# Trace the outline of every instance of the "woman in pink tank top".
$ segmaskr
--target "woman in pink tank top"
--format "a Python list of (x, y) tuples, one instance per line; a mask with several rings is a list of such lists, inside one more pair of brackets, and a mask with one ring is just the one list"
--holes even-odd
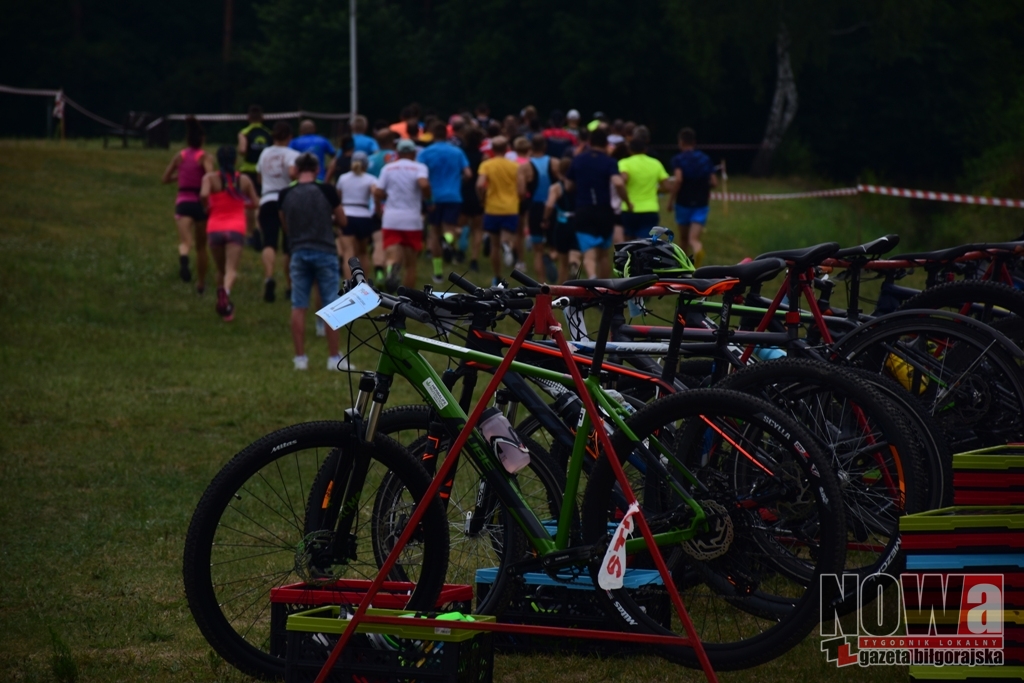
[(209, 243), (218, 271), (217, 280), (218, 285), (216, 311), (226, 322), (233, 319), (234, 307), (230, 299), (231, 288), (236, 278), (237, 268), (244, 245), (247, 228), (246, 221), (246, 206), (258, 206), (260, 200), (250, 179), (234, 170), (238, 152), (231, 146), (223, 146), (218, 149), (217, 158), (221, 170), (203, 175), (199, 197), (208, 214), (206, 230)]
[(189, 265), (189, 254), (194, 243), (196, 250), (198, 274), (196, 288), (197, 293), (202, 294), (205, 288), (207, 265), (206, 215), (200, 202), (199, 197), (203, 176), (214, 169), (212, 160), (203, 150), (204, 135), (202, 127), (196, 119), (190, 116), (186, 120), (186, 148), (176, 154), (163, 174), (162, 182), (168, 184), (177, 180), (178, 188), (175, 209), (175, 221), (178, 232), (179, 275), (184, 282), (191, 281), (191, 271)]

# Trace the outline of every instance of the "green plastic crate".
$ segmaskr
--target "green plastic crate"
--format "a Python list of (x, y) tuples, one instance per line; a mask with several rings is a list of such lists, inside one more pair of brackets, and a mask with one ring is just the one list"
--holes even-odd
[[(483, 632), (466, 629), (452, 629), (440, 627), (414, 626), (416, 611), (368, 608), (366, 612), (367, 616), (410, 617), (410, 626), (399, 626), (389, 624), (359, 623), (356, 628), (356, 633), (385, 633), (394, 637), (418, 640), (435, 640), (445, 642), (464, 642)], [(297, 631), (313, 633), (327, 633), (340, 635), (347, 627), (349, 619), (339, 619), (340, 606), (330, 605), (288, 615), (286, 631)], [(476, 615), (471, 618), (476, 622), (493, 623), (497, 620), (495, 616)]]

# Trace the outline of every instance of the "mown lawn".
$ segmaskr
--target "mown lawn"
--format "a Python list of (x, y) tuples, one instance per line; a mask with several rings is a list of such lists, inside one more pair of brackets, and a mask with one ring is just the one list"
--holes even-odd
[[(264, 433), (298, 421), (339, 417), (350, 402), (346, 375), (325, 372), (326, 346), (310, 334), (310, 372), (292, 370), (287, 303), (264, 304), (257, 255), (247, 251), (235, 291), (236, 321), (226, 325), (214, 314), (212, 288), (201, 298), (178, 280), (172, 212), (174, 191), (157, 182), (170, 154), (164, 151), (104, 150), (94, 143), (45, 143), (0, 141), (0, 381), (0, 680), (81, 681), (214, 681), (243, 679), (214, 655), (192, 623), (182, 592), (180, 566), (184, 536), (194, 506), (208, 482), (230, 456)], [(728, 217), (714, 205), (708, 243), (709, 262), (728, 262), (766, 250), (836, 239), (846, 244), (899, 229), (900, 222), (912, 220), (899, 200), (854, 198), (730, 206)], [(497, 681), (611, 681), (696, 680), (701, 677), (651, 658), (612, 659), (502, 657), (495, 662)], [(892, 680), (893, 670), (834, 671), (812, 640), (762, 669), (722, 676), (726, 681), (829, 680)], [(736, 178), (729, 182), (733, 191), (791, 191), (811, 185), (798, 180), (753, 181)], [(394, 405), (414, 400), (407, 387), (398, 386), (391, 399)], [(353, 358), (360, 367), (372, 366), (372, 353), (363, 349)]]

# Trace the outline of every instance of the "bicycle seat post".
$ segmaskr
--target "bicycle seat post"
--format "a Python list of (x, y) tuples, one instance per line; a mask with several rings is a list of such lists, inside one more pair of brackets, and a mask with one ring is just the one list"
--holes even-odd
[(595, 345), (592, 363), (588, 370), (585, 365), (581, 373), (585, 380), (591, 373), (599, 378), (607, 343), (613, 320), (621, 307), (622, 301), (620, 296), (603, 301), (601, 305), (602, 311), (598, 335)]

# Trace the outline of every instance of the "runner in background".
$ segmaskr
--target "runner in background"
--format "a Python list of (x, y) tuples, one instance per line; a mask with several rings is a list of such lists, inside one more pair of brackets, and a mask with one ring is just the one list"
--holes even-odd
[(474, 110), (474, 116), (476, 123), (482, 130), (487, 131), (490, 125), (495, 122), (490, 115), (490, 107), (485, 103), (479, 103)]
[(576, 212), (577, 238), (588, 278), (611, 277), (611, 262), (609, 256), (615, 219), (615, 215), (611, 203), (611, 193), (613, 189), (630, 211), (632, 207), (616, 162), (604, 151), (607, 147), (607, 134), (603, 128), (596, 128), (590, 135), (590, 148), (575, 156), (568, 172), (568, 179), (574, 181), (576, 192)]
[(483, 206), (476, 189), (479, 167), (483, 160), (483, 154), (481, 149), (484, 139), (484, 131), (478, 126), (467, 127), (463, 139), (463, 150), (469, 163), (470, 177), (462, 182), (461, 194), (462, 198), (462, 215), (459, 222), (469, 231), (468, 239), (469, 265), (470, 271), (479, 272), (479, 261), (483, 238)]
[(368, 123), (366, 117), (358, 114), (352, 121), (352, 137), (354, 145), (354, 151), (362, 152), (369, 156), (379, 151), (379, 145), (375, 139), (366, 134)]
[(631, 155), (618, 161), (618, 169), (624, 180), (627, 193), (633, 204), (633, 209), (621, 212), (621, 227), (617, 226), (612, 240), (617, 243), (627, 240), (643, 239), (650, 235), (650, 230), (660, 223), (659, 211), (658, 192), (671, 192), (674, 184), (671, 178), (660, 161), (646, 154), (647, 144), (645, 135), (633, 136), (629, 144)]
[[(258, 105), (250, 105), (248, 112), (248, 125), (240, 131), (237, 138), (238, 170), (249, 178), (259, 195), (261, 191), (256, 165), (263, 150), (271, 145), (272, 137), (271, 131), (264, 125), (262, 108)], [(253, 206), (246, 209), (247, 234), (250, 245), (257, 251), (261, 250), (261, 236), (257, 230), (257, 207)]]
[(337, 155), (337, 151), (327, 139), (317, 134), (315, 121), (308, 119), (301, 122), (299, 126), (299, 136), (291, 141), (290, 147), (300, 153), (311, 152), (318, 159), (319, 168), (317, 180), (323, 181), (326, 174), (327, 164), (325, 160), (327, 156), (333, 157)]
[[(305, 315), (310, 303), (310, 294), (315, 281), (325, 305), (337, 300), (340, 283), (339, 267), (335, 239), (335, 226), (345, 227), (346, 220), (336, 188), (316, 180), (319, 168), (318, 159), (311, 153), (304, 153), (296, 159), (297, 181), (280, 192), (279, 200), (282, 225), (288, 235), (292, 250), (290, 269), (293, 283), (290, 325), (295, 353), (293, 363), (296, 370), (308, 370), (308, 358), (305, 353)], [(339, 353), (339, 333), (328, 327), (325, 331), (329, 352), (326, 368), (331, 371), (356, 369)]]
[(494, 274), (493, 284), (497, 284), (501, 277), (502, 250), (505, 245), (517, 236), (519, 200), (517, 188), (517, 177), (518, 167), (516, 163), (506, 158), (508, 139), (502, 135), (491, 139), (494, 157), (482, 162), (479, 167), (477, 186), (477, 192), (484, 205), (483, 230), (491, 236), (490, 258)]
[(403, 108), (400, 113), (400, 120), (389, 127), (399, 138), (415, 140), (419, 138), (422, 128), (420, 124), (420, 118), (421, 112), (418, 104), (413, 103)]
[[(376, 138), (380, 150), (369, 157), (367, 172), (378, 178), (385, 165), (398, 159), (395, 149), (396, 134), (385, 126), (377, 131)], [(381, 202), (374, 201), (374, 231), (372, 237), (372, 258), (376, 284), (382, 285), (386, 276), (385, 266), (386, 260), (381, 225), (381, 219), (383, 207)]]
[(680, 130), (678, 137), (680, 153), (674, 156), (671, 162), (674, 178), (674, 186), (669, 206), (674, 208), (676, 222), (679, 228), (680, 244), (697, 268), (701, 266), (705, 256), (701, 237), (707, 221), (711, 188), (718, 186), (713, 164), (707, 155), (696, 149), (696, 136), (693, 129), (688, 127)]
[[(516, 269), (525, 272), (525, 248), (529, 206), (531, 202), (526, 198), (521, 198), (519, 204), (517, 230), (513, 244), (509, 248), (502, 242), (502, 257), (505, 265)], [(528, 138), (524, 136), (514, 137), (513, 149), (505, 153), (505, 157), (513, 161), (520, 166), (529, 163), (531, 146)]]
[(340, 177), (337, 182), (337, 188), (347, 221), (342, 230), (341, 240), (343, 273), (346, 279), (352, 278), (348, 260), (354, 256), (359, 259), (364, 271), (368, 269), (367, 249), (375, 229), (373, 217), (372, 199), (373, 191), (376, 186), (376, 177), (366, 171), (368, 164), (368, 157), (364, 152), (358, 151), (353, 154), (351, 162), (351, 170)]
[(162, 182), (168, 184), (177, 180), (178, 186), (175, 208), (175, 222), (178, 233), (179, 276), (183, 282), (190, 282), (192, 277), (189, 262), (189, 254), (194, 243), (196, 249), (197, 271), (196, 293), (204, 294), (208, 263), (206, 225), (207, 216), (199, 197), (204, 175), (214, 171), (213, 160), (203, 151), (204, 133), (202, 126), (192, 115), (185, 119), (186, 131), (186, 148), (174, 156), (163, 174)]
[(551, 236), (553, 245), (557, 253), (557, 283), (564, 283), (570, 276), (570, 257), (573, 252), (579, 253), (576, 235), (575, 211), (576, 205), (575, 188), (565, 178), (572, 164), (572, 156), (566, 156), (559, 160), (559, 171), (561, 178), (551, 185), (545, 206), (544, 219), (544, 227)]
[(411, 289), (416, 286), (417, 258), (423, 247), (423, 221), (421, 211), (424, 200), (429, 200), (431, 190), (427, 166), (414, 160), (417, 152), (416, 144), (412, 140), (402, 139), (397, 144), (398, 160), (386, 165), (381, 172), (374, 194), (377, 201), (385, 203), (382, 220), (383, 236), (388, 273), (384, 286), (391, 292), (395, 292), (400, 284)]
[(578, 140), (581, 130), (580, 122), (581, 118), (579, 111), (575, 109), (571, 109), (566, 116), (566, 124), (564, 129)]
[(432, 199), (432, 205), (428, 215), (428, 247), (432, 255), (433, 281), (436, 285), (444, 282), (444, 253), (448, 252), (450, 257), (460, 216), (462, 199), (462, 181), (472, 177), (467, 157), (461, 148), (447, 142), (447, 125), (442, 121), (436, 121), (430, 132), (434, 141), (419, 153), (417, 160), (428, 168)]
[(557, 278), (557, 272), (547, 249), (554, 245), (543, 223), (545, 204), (548, 198), (551, 184), (559, 178), (558, 171), (553, 159), (547, 155), (547, 139), (542, 135), (537, 135), (531, 141), (531, 155), (528, 163), (519, 166), (517, 174), (517, 187), (521, 198), (528, 201), (527, 215), (533, 259), (534, 271), (541, 282), (549, 282)]
[(577, 136), (565, 128), (565, 118), (560, 110), (555, 110), (550, 113), (549, 127), (543, 130), (542, 134), (547, 139), (547, 152), (553, 159), (559, 159), (567, 153), (571, 153), (572, 149), (578, 142)]
[(262, 191), (258, 217), (258, 224), (262, 237), (263, 250), (261, 256), (264, 269), (264, 301), (271, 303), (276, 300), (274, 275), (276, 254), (280, 242), (283, 258), (283, 267), (287, 284), (285, 296), (290, 298), (291, 286), (289, 263), (290, 250), (287, 237), (281, 229), (279, 210), (279, 192), (288, 186), (296, 175), (295, 162), (300, 153), (289, 147), (292, 137), (291, 125), (284, 121), (278, 121), (274, 126), (272, 133), (273, 144), (262, 152), (257, 163), (257, 171)]
[(236, 171), (237, 152), (233, 146), (221, 146), (216, 154), (220, 171), (207, 173), (203, 178), (200, 198), (208, 214), (207, 231), (209, 245), (218, 271), (216, 312), (226, 321), (233, 320), (234, 308), (230, 298), (231, 289), (237, 276), (237, 268), (245, 241), (246, 227), (246, 208), (259, 205), (259, 198), (249, 177)]

